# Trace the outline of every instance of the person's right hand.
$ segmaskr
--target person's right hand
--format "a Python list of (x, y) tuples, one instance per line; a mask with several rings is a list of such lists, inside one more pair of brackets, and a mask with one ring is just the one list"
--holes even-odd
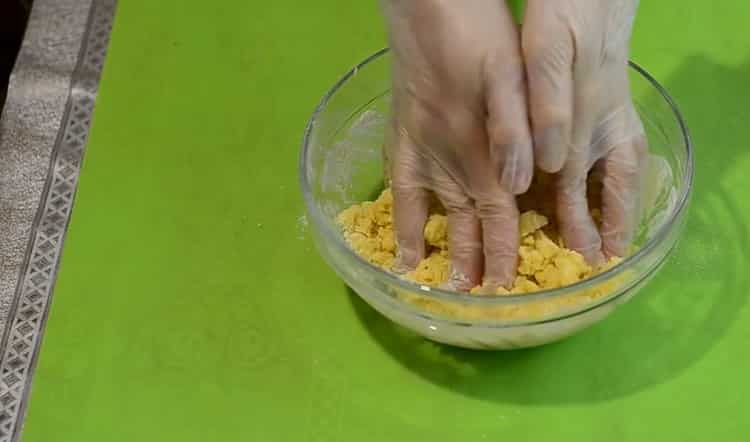
[(392, 121), (386, 147), (387, 166), (394, 198), (394, 225), (400, 253), (396, 271), (413, 269), (425, 255), (423, 231), (428, 211), (430, 193), (434, 192), (446, 208), (449, 232), (449, 247), (453, 265), (447, 289), (467, 290), (481, 283), (488, 289), (512, 284), (516, 271), (519, 241), (518, 218), (515, 195), (527, 191), (533, 175), (532, 145), (526, 108), (526, 90), (518, 29), (504, 0), (473, 0), (469, 2), (450, 0), (383, 0), (393, 58), (393, 98)]

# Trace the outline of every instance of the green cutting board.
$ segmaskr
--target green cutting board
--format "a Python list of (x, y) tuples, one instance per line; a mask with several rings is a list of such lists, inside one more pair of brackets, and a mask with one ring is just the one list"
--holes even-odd
[(747, 142), (750, 125), (750, 3), (672, 0), (642, 1), (632, 55), (664, 84), (682, 108), (694, 135), (697, 163), (694, 199), (684, 239), (670, 262), (640, 295), (602, 323), (564, 342), (537, 349), (504, 353), (478, 353), (428, 343), (388, 323), (352, 294), (316, 254), (306, 229), (295, 169), (302, 130), (317, 101), (342, 73), (386, 43), (376, 1), (265, 1), (129, 0), (120, 2), (74, 214), (33, 388), (24, 439), (28, 442), (161, 441), (473, 441), (522, 440), (678, 442), (742, 440), (750, 431), (750, 359), (744, 354), (750, 340), (750, 311), (747, 305), (750, 204), (750, 150)]

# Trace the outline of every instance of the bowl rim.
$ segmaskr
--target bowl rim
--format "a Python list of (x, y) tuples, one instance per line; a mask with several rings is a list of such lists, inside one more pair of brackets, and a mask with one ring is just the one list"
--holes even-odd
[[(693, 186), (694, 170), (694, 157), (692, 140), (685, 120), (675, 102), (663, 86), (643, 68), (632, 60), (628, 62), (629, 67), (645, 78), (667, 103), (679, 125), (686, 153), (685, 164), (681, 193), (674, 208), (665, 221), (648, 241), (634, 253), (628, 256), (615, 266), (601, 273), (573, 284), (554, 289), (547, 289), (527, 294), (489, 295), (478, 296), (463, 292), (452, 291), (431, 287), (408, 280), (378, 267), (361, 257), (348, 245), (339, 231), (327, 221), (327, 216), (314, 204), (311, 186), (307, 174), (306, 165), (314, 127), (318, 118), (334, 95), (360, 70), (388, 53), (390, 49), (385, 47), (370, 55), (343, 75), (321, 99), (305, 127), (298, 165), (299, 181), (308, 214), (311, 216), (313, 225), (323, 231), (325, 239), (355, 262), (362, 268), (402, 290), (418, 293), (422, 296), (460, 303), (485, 305), (516, 304), (552, 299), (572, 294), (597, 285), (615, 277), (631, 267), (644, 256), (649, 254), (668, 237), (676, 222), (687, 208)], [(615, 294), (601, 299), (598, 304), (604, 303), (619, 296)], [(644, 277), (639, 275), (638, 280)]]

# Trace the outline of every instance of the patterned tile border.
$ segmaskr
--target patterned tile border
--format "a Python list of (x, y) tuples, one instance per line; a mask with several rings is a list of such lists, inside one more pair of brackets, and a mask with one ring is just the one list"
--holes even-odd
[(93, 0), (82, 47), (72, 79), (71, 87), (64, 117), (52, 155), (52, 162), (33, 233), (33, 239), (14, 304), (11, 309), (1, 353), (0, 366), (0, 442), (14, 442), (19, 441), (27, 407), (31, 383), (57, 274), (60, 257), (74, 201), (83, 156), (93, 113), (97, 91), (111, 31), (117, 0)]

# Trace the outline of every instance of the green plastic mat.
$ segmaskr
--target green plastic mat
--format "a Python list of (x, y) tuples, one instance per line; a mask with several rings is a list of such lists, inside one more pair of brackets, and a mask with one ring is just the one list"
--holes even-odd
[(74, 213), (32, 393), (24, 441), (352, 441), (559, 440), (674, 441), (739, 440), (750, 431), (750, 359), (743, 357), (750, 334), (750, 311), (747, 307), (750, 204), (750, 150), (747, 145), (750, 86), (750, 33), (746, 32), (750, 3), (667, 0), (641, 2), (632, 57), (659, 79), (676, 99), (692, 129), (697, 153), (696, 190), (685, 236), (673, 259), (641, 294), (601, 324), (566, 341), (538, 349), (505, 353), (481, 353), (452, 349), (424, 341), (388, 323), (352, 294), (318, 257), (307, 234), (297, 182), (297, 158), (302, 130), (317, 101), (342, 73), (385, 43), (376, 1), (267, 1), (127, 0), (120, 3)]

